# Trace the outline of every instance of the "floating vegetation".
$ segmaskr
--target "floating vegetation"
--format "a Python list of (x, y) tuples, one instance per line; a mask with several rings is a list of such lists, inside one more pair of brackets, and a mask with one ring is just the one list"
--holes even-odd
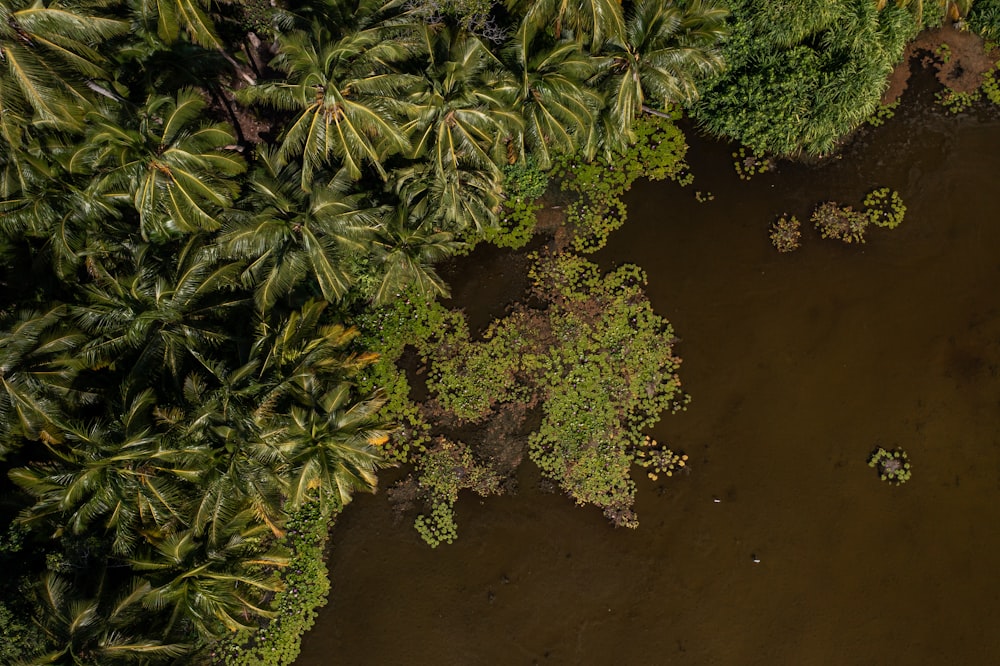
[(783, 215), (775, 222), (771, 225), (770, 238), (771, 242), (778, 251), (784, 253), (793, 251), (797, 249), (801, 246), (801, 222), (794, 216)]
[(898, 448), (891, 451), (878, 447), (870, 456), (868, 462), (869, 467), (876, 468), (882, 480), (893, 485), (900, 485), (908, 480), (911, 475), (911, 466), (909, 462), (907, 453), (902, 449)]

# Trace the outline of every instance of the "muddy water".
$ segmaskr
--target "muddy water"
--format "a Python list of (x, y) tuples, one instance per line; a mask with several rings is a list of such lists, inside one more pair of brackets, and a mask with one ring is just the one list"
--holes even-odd
[[(726, 146), (691, 139), (695, 186), (685, 191), (671, 184), (638, 184), (630, 195), (630, 220), (599, 257), (605, 268), (629, 260), (647, 268), (653, 305), (673, 322), (681, 338), (682, 377), (694, 400), (686, 413), (665, 417), (654, 434), (692, 456), (691, 474), (659, 483), (641, 480), (638, 496), (639, 530), (614, 530), (594, 508), (578, 508), (562, 496), (539, 493), (527, 469), (520, 496), (485, 499), (463, 496), (458, 509), (460, 536), (456, 544), (431, 551), (408, 525), (393, 525), (384, 494), (359, 497), (334, 530), (331, 601), (305, 642), (299, 664), (985, 664), (1000, 663), (1000, 317), (1000, 123), (986, 118), (944, 117), (923, 103), (930, 93), (911, 90), (895, 120), (857, 140), (840, 159), (818, 167), (787, 166), (746, 183), (737, 181)], [(806, 231), (800, 252), (779, 256), (768, 244), (766, 226), (780, 212), (806, 216), (815, 203), (829, 198), (856, 204), (876, 184), (899, 189), (909, 209), (903, 225), (895, 231), (872, 229), (864, 246), (844, 246)], [(864, 461), (875, 445), (907, 447), (914, 467), (912, 481), (896, 489), (880, 482)], [(486, 281), (462, 285), (457, 296), (471, 303)], [(709, 204), (693, 201), (693, 188), (716, 194)], [(508, 264), (501, 257), (492, 268), (499, 274)]]

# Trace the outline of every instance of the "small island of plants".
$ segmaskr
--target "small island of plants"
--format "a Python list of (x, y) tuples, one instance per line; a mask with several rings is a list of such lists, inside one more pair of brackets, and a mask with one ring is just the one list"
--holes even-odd
[(908, 455), (905, 450), (898, 448), (891, 451), (879, 446), (870, 456), (868, 462), (869, 467), (875, 468), (882, 480), (892, 485), (901, 485), (910, 479), (911, 473), (911, 466), (908, 460)]

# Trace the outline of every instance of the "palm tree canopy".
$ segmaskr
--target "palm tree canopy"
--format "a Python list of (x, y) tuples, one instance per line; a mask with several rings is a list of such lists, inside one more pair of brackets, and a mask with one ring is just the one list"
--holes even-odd
[(243, 172), (247, 166), (241, 157), (230, 149), (236, 140), (227, 124), (207, 123), (200, 121), (205, 102), (199, 93), (190, 89), (182, 89), (175, 96), (152, 95), (138, 113), (120, 113), (107, 109), (89, 114), (86, 142), (69, 158), (70, 171), (91, 174), (94, 178), (94, 188), (106, 196), (130, 203), (139, 216), (139, 223), (144, 237), (162, 240), (185, 233), (220, 228), (222, 214), (231, 204), (239, 189), (234, 176)]
[(283, 133), (278, 156), (283, 163), (302, 158), (302, 187), (307, 190), (311, 185), (314, 172), (336, 159), (352, 178), (360, 178), (364, 166), (371, 165), (384, 177), (382, 161), (389, 155), (409, 150), (409, 142), (399, 123), (398, 97), (418, 81), (417, 77), (392, 71), (389, 66), (406, 58), (410, 52), (405, 44), (383, 39), (377, 30), (364, 30), (337, 37), (316, 23), (310, 32), (297, 31), (279, 36), (279, 52), (271, 65), (288, 75), (284, 81), (259, 84), (240, 91), (241, 99), (250, 102), (259, 102), (298, 113)]

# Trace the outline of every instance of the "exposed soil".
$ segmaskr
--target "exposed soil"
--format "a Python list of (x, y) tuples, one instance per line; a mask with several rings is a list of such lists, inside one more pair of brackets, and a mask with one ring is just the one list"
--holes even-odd
[[(896, 67), (889, 80), (889, 85), (882, 99), (882, 104), (890, 104), (898, 100), (907, 87), (915, 63), (925, 66), (933, 66), (938, 80), (942, 85), (957, 93), (971, 93), (982, 85), (984, 74), (994, 67), (1000, 57), (1000, 53), (996, 49), (987, 53), (983, 40), (973, 31), (961, 30), (949, 25), (924, 32), (908, 45), (902, 62)], [(947, 45), (947, 51), (942, 51), (942, 45)]]

